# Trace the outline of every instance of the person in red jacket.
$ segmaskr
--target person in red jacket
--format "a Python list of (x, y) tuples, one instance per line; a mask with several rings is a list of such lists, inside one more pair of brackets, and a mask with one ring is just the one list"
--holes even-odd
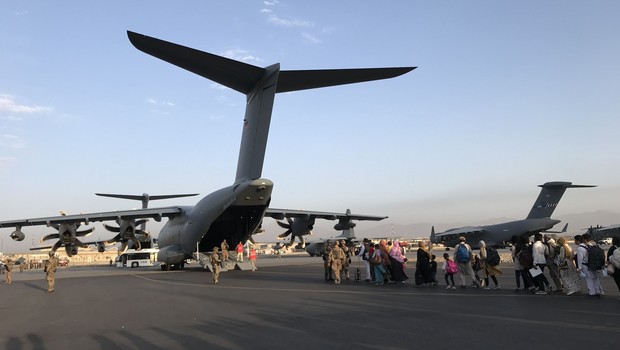
[(237, 262), (243, 262), (243, 246), (242, 242), (239, 242), (235, 249), (237, 254), (236, 259)]
[(257, 270), (256, 265), (257, 253), (254, 247), (251, 247), (250, 250), (249, 255), (249, 259), (252, 265), (252, 271), (256, 271)]

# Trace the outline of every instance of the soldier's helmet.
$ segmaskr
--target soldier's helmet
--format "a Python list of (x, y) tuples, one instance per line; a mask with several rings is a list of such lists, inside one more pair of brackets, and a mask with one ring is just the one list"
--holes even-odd
[(54, 252), (52, 251), (51, 251), (48, 253), (50, 257), (54, 256)]
[(220, 249), (218, 247), (214, 247), (213, 250), (215, 252), (216, 252)]

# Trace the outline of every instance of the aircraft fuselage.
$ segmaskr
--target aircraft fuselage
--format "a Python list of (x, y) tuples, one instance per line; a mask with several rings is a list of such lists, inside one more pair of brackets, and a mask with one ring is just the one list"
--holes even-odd
[(465, 236), (466, 242), (474, 248), (479, 248), (479, 243), (482, 239), (488, 246), (501, 246), (506, 242), (510, 242), (512, 236), (529, 236), (542, 231), (548, 230), (561, 221), (549, 218), (537, 218), (535, 219), (526, 219), (513, 221), (499, 224), (477, 227), (473, 230), (468, 231), (466, 227), (460, 229), (450, 230), (436, 236), (437, 242), (443, 244), (447, 247), (455, 247), (459, 242), (459, 236)]
[(239, 242), (245, 242), (258, 227), (270, 202), (273, 184), (269, 179), (257, 179), (245, 181), (219, 190), (206, 196), (193, 207), (182, 207), (182, 214), (171, 218), (164, 226), (159, 235), (159, 246), (158, 261), (167, 264), (177, 264), (192, 256), (192, 252), (196, 252), (196, 242), (200, 242), (197, 248), (201, 251), (210, 251), (225, 239), (231, 246)]

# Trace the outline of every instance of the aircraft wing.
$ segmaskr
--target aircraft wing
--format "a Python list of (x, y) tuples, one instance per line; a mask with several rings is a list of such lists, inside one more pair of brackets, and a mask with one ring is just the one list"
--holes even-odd
[(84, 223), (88, 225), (91, 222), (109, 221), (121, 219), (150, 218), (160, 221), (162, 217), (169, 217), (177, 215), (181, 213), (183, 209), (179, 207), (166, 207), (164, 208), (154, 208), (131, 210), (93, 213), (86, 214), (66, 215), (28, 219), (4, 221), (0, 221), (0, 228), (31, 226), (45, 225), (50, 226), (56, 224)]
[(292, 218), (318, 218), (328, 220), (338, 220), (345, 219), (361, 221), (365, 220), (378, 221), (388, 218), (387, 216), (375, 216), (371, 215), (351, 214), (349, 210), (345, 213), (325, 212), (316, 211), (298, 210), (286, 209), (268, 208), (266, 211), (265, 216), (273, 218), (277, 220), (281, 220), (287, 217)]

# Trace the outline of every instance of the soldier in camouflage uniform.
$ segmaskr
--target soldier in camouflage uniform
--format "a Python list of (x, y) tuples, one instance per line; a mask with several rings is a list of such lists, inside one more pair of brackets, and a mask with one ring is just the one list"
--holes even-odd
[(12, 260), (9, 258), (8, 257), (5, 263), (6, 274), (5, 275), (6, 284), (11, 284), (11, 275), (14, 264)]
[(228, 261), (229, 257), (229, 246), (226, 240), (227, 239), (224, 239), (221, 244), (221, 247), (222, 259), (224, 262)]
[(218, 247), (213, 247), (213, 252), (210, 258), (210, 262), (212, 267), (213, 279), (214, 284), (218, 284), (219, 283), (219, 279), (220, 267), (222, 261), (218, 252)]
[(335, 283), (336, 284), (341, 284), (341, 271), (345, 257), (345, 253), (338, 243), (334, 247), (332, 251), (332, 267)]
[(333, 280), (333, 275), (331, 266), (332, 258), (332, 251), (331, 240), (328, 240), (325, 245), (323, 254), (324, 266), (325, 279), (326, 281)]
[(345, 257), (343, 261), (342, 267), (343, 275), (348, 281), (350, 278), (349, 272), (350, 260), (352, 250), (346, 245), (346, 241), (345, 240), (341, 240), (340, 242), (340, 246), (342, 249), (344, 253)]
[(48, 284), (48, 288), (47, 293), (51, 293), (54, 292), (55, 284), (55, 273), (57, 268), (59, 264), (59, 259), (55, 256), (54, 252), (50, 251), (49, 254), (49, 259), (45, 263), (44, 271), (46, 272), (46, 277)]

